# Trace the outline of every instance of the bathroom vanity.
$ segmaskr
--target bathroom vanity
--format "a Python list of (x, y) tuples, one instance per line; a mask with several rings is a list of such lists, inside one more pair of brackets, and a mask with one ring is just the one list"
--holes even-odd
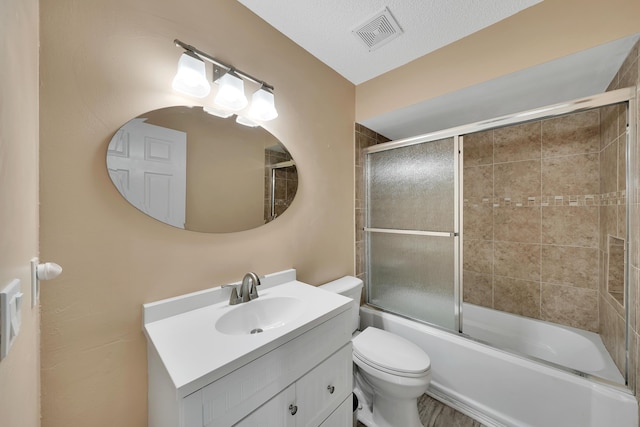
[(144, 305), (144, 331), (147, 338), (149, 398), (149, 426), (157, 427), (252, 426), (350, 426), (352, 422), (352, 398), (351, 299), (297, 281), (293, 269), (263, 277), (258, 299), (236, 305), (229, 305), (230, 289), (216, 288)]

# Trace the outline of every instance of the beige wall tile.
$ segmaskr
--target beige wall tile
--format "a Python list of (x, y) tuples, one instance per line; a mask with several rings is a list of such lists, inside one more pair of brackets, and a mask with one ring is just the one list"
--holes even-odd
[(493, 276), (489, 274), (483, 274), (465, 270), (463, 272), (463, 301), (469, 303), (491, 308), (493, 307)]
[(615, 309), (601, 296), (599, 303), (600, 321), (600, 325), (599, 332), (605, 346), (611, 355), (620, 372), (624, 372), (624, 354), (625, 350), (624, 329), (624, 321)]
[(601, 148), (604, 148), (617, 139), (619, 135), (618, 119), (620, 117), (618, 105), (608, 106), (600, 108), (601, 120), (601, 138), (600, 142)]
[(484, 166), (468, 167), (464, 168), (463, 177), (463, 194), (465, 199), (475, 199), (480, 200), (483, 198), (493, 198), (493, 184), (494, 180), (493, 171), (493, 165)]
[(607, 289), (609, 293), (617, 293), (619, 294), (624, 292), (625, 265), (624, 258), (624, 240), (609, 237), (608, 255), (609, 259), (607, 265), (608, 265), (606, 279), (607, 277)]
[(543, 245), (541, 249), (541, 281), (547, 283), (568, 285), (576, 287), (592, 289), (597, 290), (599, 279), (599, 250), (596, 248), (585, 248), (570, 246), (559, 246)]
[(615, 143), (611, 143), (601, 152), (600, 173), (600, 192), (604, 194), (618, 191), (617, 190), (618, 178), (618, 173), (617, 169), (618, 165), (618, 145)]
[(566, 286), (547, 284), (543, 283), (541, 293), (541, 318), (544, 320), (562, 324), (590, 331), (597, 332), (599, 324), (598, 317), (598, 294), (596, 290), (585, 289)]
[(494, 274), (497, 275), (526, 280), (536, 281), (540, 281), (541, 252), (541, 248), (539, 244), (529, 244), (509, 242), (500, 242), (496, 241), (494, 245)]
[(542, 121), (542, 158), (569, 155), (589, 153), (596, 153), (600, 151), (600, 113), (597, 109)]
[(617, 142), (618, 146), (617, 169), (617, 191), (624, 191), (626, 188), (626, 142), (627, 138), (625, 136), (621, 136)]
[(540, 282), (527, 281), (499, 276), (494, 276), (494, 308), (499, 310), (534, 318), (540, 318)]
[(493, 208), (491, 204), (487, 203), (480, 203), (474, 204), (465, 202), (463, 210), (463, 231), (465, 239), (474, 239), (493, 240)]
[(494, 209), (494, 240), (528, 243), (540, 243), (541, 219), (541, 207), (524, 207), (502, 206)]
[(519, 161), (524, 160), (533, 160), (541, 158), (541, 126), (540, 122), (533, 122), (520, 125), (506, 127), (494, 130), (494, 163)]
[(463, 136), (464, 167), (487, 165), (493, 164), (493, 130), (481, 132), (465, 135)]
[(542, 244), (568, 245), (595, 248), (598, 247), (599, 236), (598, 229), (598, 206), (548, 206), (542, 208)]
[(617, 205), (617, 236), (620, 238), (626, 238), (627, 221), (626, 214), (626, 209), (627, 211), (626, 205)]
[(464, 255), (463, 264), (463, 269), (474, 272), (488, 274), (492, 274), (493, 270), (493, 241), (469, 239), (465, 239), (463, 251)]
[(580, 154), (574, 155), (550, 158), (542, 160), (542, 194), (550, 196), (559, 195), (592, 195), (599, 194), (600, 185), (599, 162), (599, 154)]
[(627, 72), (623, 74), (621, 74), (619, 84), (621, 88), (630, 87), (636, 85), (638, 81), (638, 59), (636, 59), (630, 66)]
[(534, 161), (524, 161), (496, 164), (494, 167), (494, 196), (498, 198), (535, 197), (541, 196), (541, 168), (539, 159)]

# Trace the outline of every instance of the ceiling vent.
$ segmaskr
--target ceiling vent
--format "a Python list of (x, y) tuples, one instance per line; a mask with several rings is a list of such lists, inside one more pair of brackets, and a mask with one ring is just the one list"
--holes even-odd
[(388, 8), (385, 9), (351, 32), (366, 46), (369, 51), (372, 51), (391, 41), (402, 34), (402, 30), (391, 14)]

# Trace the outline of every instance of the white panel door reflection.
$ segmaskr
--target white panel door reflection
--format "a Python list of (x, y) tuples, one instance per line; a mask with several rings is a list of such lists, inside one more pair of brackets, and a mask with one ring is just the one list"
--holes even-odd
[(133, 119), (120, 129), (109, 146), (107, 156), (107, 166), (112, 180), (121, 194), (132, 204), (140, 210), (161, 221), (176, 227), (184, 228), (186, 215), (186, 133), (179, 131), (145, 123), (145, 119)]

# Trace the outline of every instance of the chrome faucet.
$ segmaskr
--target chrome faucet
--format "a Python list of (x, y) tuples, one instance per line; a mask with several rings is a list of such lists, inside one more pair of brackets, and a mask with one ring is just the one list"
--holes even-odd
[(259, 297), (256, 287), (260, 285), (260, 280), (257, 274), (253, 272), (248, 272), (243, 278), (242, 283), (237, 285), (233, 284), (227, 285), (222, 285), (222, 288), (231, 287), (233, 288), (230, 296), (229, 305), (234, 305), (250, 301)]

